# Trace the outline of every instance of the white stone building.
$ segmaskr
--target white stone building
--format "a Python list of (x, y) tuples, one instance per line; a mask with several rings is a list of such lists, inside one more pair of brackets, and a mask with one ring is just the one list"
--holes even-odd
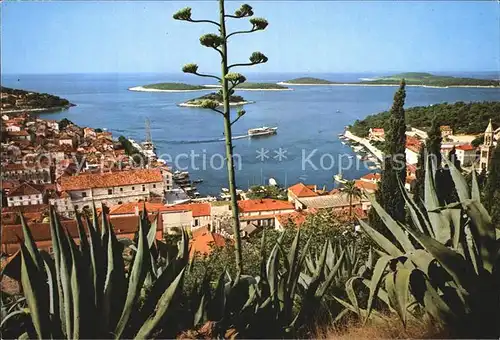
[(76, 210), (80, 210), (84, 208), (90, 208), (93, 201), (99, 208), (103, 204), (108, 206), (137, 201), (142, 200), (146, 201), (153, 197), (159, 197), (163, 199), (164, 195), (165, 186), (163, 177), (159, 169), (140, 169), (138, 170), (120, 171), (116, 172), (92, 174), (81, 174), (74, 176), (61, 177), (60, 190), (68, 193)]
[(9, 207), (16, 206), (39, 205), (44, 203), (44, 190), (36, 185), (25, 182), (14, 189), (10, 191), (7, 197), (7, 204)]

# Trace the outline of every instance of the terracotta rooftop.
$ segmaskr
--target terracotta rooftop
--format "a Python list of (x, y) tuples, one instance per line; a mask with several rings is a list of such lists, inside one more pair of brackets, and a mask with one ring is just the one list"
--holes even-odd
[(288, 188), (289, 191), (293, 193), (296, 197), (310, 197), (317, 196), (319, 195), (310, 188), (302, 183), (298, 183)]
[[(139, 216), (124, 216), (111, 219), (109, 220), (116, 234), (124, 234), (135, 233), (138, 229)], [(1, 232), (2, 238), (2, 244), (17, 244), (19, 241), (24, 239), (21, 225), (4, 225)], [(35, 241), (44, 241), (51, 240), (50, 223), (32, 223), (28, 225)], [(66, 229), (73, 238), (78, 238), (78, 232), (76, 220), (62, 220), (61, 222), (62, 226)], [(148, 216), (151, 222), (155, 220), (157, 216), (152, 214)], [(85, 219), (83, 219), (84, 228), (86, 233), (88, 233)], [(162, 226), (162, 223), (157, 223), (157, 230), (161, 230)]]
[(142, 169), (138, 170), (123, 171), (108, 173), (86, 174), (82, 174), (74, 176), (61, 178), (61, 189), (65, 191), (90, 189), (91, 188), (102, 188), (123, 186), (137, 184), (142, 184), (162, 182), (163, 178), (159, 169)]
[(204, 226), (197, 229), (193, 230), (192, 235), (192, 239), (190, 242), (190, 257), (194, 256), (195, 253), (205, 256), (210, 254), (214, 247), (222, 247), (226, 245), (227, 240), (220, 234), (211, 232), (207, 226)]
[(293, 223), (294, 226), (299, 227), (305, 222), (308, 216), (317, 212), (317, 210), (315, 209), (311, 209), (308, 211), (301, 211), (295, 212), (276, 215), (276, 218), (283, 227), (285, 227), (292, 223)]
[(238, 201), (238, 205), (241, 213), (254, 212), (265, 211), (288, 210), (294, 210), (294, 205), (287, 201), (276, 200), (272, 199), (255, 199), (253, 200), (242, 200)]
[(24, 182), (14, 189), (10, 191), (9, 192), (8, 197), (16, 196), (35, 195), (41, 195), (44, 190), (43, 186), (33, 184), (25, 182)]
[(49, 209), (49, 205), (47, 204), (39, 204), (37, 205), (17, 206), (7, 207), (3, 207), (2, 209), (2, 213), (11, 212), (21, 212), (25, 213), (26, 212), (36, 212), (44, 210)]
[(468, 151), (472, 151), (476, 149), (475, 147), (470, 144), (466, 144), (457, 146), (456, 145), (456, 149), (459, 150)]
[(378, 184), (370, 181), (360, 180), (356, 180), (354, 185), (360, 189), (361, 189), (365, 190), (369, 192), (372, 192), (378, 189)]
[[(192, 217), (210, 216), (211, 212), (211, 207), (209, 203), (205, 203), (180, 204), (169, 206), (167, 206), (163, 203), (158, 203), (146, 202), (146, 210), (149, 212), (154, 211), (169, 212), (192, 211)], [(144, 206), (144, 202), (132, 202), (130, 203), (126, 203), (119, 205), (112, 206), (110, 210), (110, 215), (115, 215), (130, 214), (135, 213), (136, 207), (138, 207), (139, 211), (142, 211)]]
[(361, 177), (361, 180), (370, 181), (380, 181), (381, 177), (381, 174), (379, 173), (370, 173)]

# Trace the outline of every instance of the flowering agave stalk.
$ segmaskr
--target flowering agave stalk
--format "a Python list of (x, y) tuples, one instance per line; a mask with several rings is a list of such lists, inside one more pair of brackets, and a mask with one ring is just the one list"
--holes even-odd
[[(400, 183), (407, 209), (411, 216), (412, 225), (405, 225), (396, 221), (375, 201), (371, 203), (396, 241), (391, 241), (361, 220), (360, 225), (379, 247), (379, 256), (369, 280), (359, 276), (353, 276), (346, 284), (349, 302), (337, 299), (347, 309), (366, 319), (382, 315), (373, 310), (374, 302), (379, 306), (384, 305), (391, 311), (397, 313), (404, 324), (411, 318), (420, 317), (423, 310), (436, 324), (441, 324), (460, 337), (475, 338), (500, 337), (500, 275), (499, 258), (500, 248), (498, 226), (493, 225), (492, 220), (480, 200), (480, 194), (475, 171), (472, 172), (472, 188), (468, 187), (465, 179), (457, 168), (447, 159), (443, 158), (449, 167), (460, 202), (443, 207), (439, 206), (435, 187), (431, 161), (427, 161), (425, 177), (425, 209), (420, 209)], [(360, 303), (352, 287), (355, 281), (364, 284), (369, 291), (368, 302)]]
[(264, 18), (250, 18), (250, 22), (252, 26), (249, 30), (237, 31), (230, 33), (226, 32), (226, 19), (231, 18), (238, 19), (252, 17), (254, 13), (250, 5), (244, 4), (231, 15), (225, 13), (224, 0), (219, 0), (219, 21), (205, 20), (196, 20), (191, 18), (191, 8), (184, 8), (174, 14), (173, 19), (195, 23), (208, 23), (218, 27), (218, 33), (214, 33), (206, 34), (200, 37), (200, 42), (203, 46), (211, 48), (218, 52), (221, 58), (221, 76), (199, 73), (197, 64), (187, 64), (182, 68), (183, 72), (193, 74), (202, 77), (206, 77), (216, 79), (221, 85), (221, 89), (220, 93), (223, 103), (223, 109), (219, 109), (220, 104), (216, 101), (210, 100), (206, 100), (202, 102), (202, 107), (210, 109), (222, 115), (224, 122), (224, 132), (226, 148), (226, 154), (229, 188), (231, 199), (231, 204), (233, 219), (233, 230), (235, 242), (235, 249), (236, 263), (238, 271), (238, 276), (242, 273), (243, 269), (239, 219), (234, 168), (233, 157), (232, 134), (231, 126), (244, 115), (245, 111), (240, 108), (237, 112), (237, 116), (232, 120), (230, 112), (230, 97), (234, 92), (234, 88), (247, 80), (242, 74), (230, 72), (231, 68), (243, 66), (251, 66), (267, 62), (267, 57), (263, 54), (259, 52), (254, 52), (250, 57), (248, 63), (239, 63), (228, 65), (228, 51), (227, 44), (230, 37), (241, 34), (245, 34), (263, 30), (267, 27), (268, 23)]

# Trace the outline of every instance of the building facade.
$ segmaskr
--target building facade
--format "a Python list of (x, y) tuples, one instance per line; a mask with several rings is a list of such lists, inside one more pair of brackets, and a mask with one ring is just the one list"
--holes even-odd
[(493, 154), (494, 144), (494, 132), (491, 120), (491, 118), (485, 131), (484, 136), (484, 141), (480, 148), (480, 155), (479, 166), (480, 170), (484, 169), (487, 171), (489, 167), (489, 164)]

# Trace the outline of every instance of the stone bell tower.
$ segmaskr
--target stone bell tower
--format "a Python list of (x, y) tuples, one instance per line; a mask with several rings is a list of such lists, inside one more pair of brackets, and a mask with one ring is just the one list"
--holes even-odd
[(480, 147), (480, 170), (484, 169), (488, 170), (490, 161), (492, 157), (494, 145), (494, 132), (491, 119), (490, 119), (489, 123), (486, 129), (484, 136), (484, 143)]

